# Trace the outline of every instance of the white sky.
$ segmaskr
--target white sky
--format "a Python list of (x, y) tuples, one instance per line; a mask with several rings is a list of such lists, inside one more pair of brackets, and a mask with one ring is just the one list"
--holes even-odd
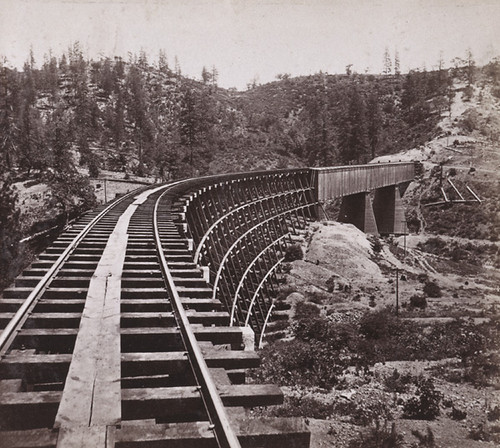
[(175, 55), (179, 60), (184, 75), (200, 78), (202, 67), (215, 65), (219, 72), (219, 86), (243, 88), (255, 77), (262, 83), (274, 80), (277, 73), (289, 73), (294, 76), (312, 74), (321, 70), (330, 73), (344, 73), (346, 64), (353, 64), (353, 69), (359, 72), (381, 73), (384, 48), (388, 47), (392, 54), (398, 48), (402, 71), (425, 66), (429, 69), (436, 65), (442, 50), (446, 64), (455, 56), (464, 57), (466, 48), (470, 47), (477, 62), (483, 63), (500, 54), (500, 0), (155, 0), (0, 0), (0, 55), (5, 56), (9, 64), (21, 68), (32, 46), (39, 66), (50, 47), (55, 55), (60, 56), (72, 42), (79, 41), (88, 57), (111, 56), (119, 55), (126, 58), (129, 51), (138, 53), (142, 47), (156, 61), (160, 47), (166, 51), (169, 64), (173, 67)]

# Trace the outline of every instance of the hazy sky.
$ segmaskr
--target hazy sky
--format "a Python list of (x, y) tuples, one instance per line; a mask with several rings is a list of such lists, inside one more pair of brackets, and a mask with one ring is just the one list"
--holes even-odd
[(57, 57), (67, 49), (71, 42), (79, 41), (88, 57), (121, 55), (126, 58), (129, 51), (138, 53), (142, 48), (156, 61), (160, 47), (164, 49), (171, 67), (177, 55), (183, 74), (200, 78), (202, 67), (217, 66), (220, 86), (243, 88), (254, 76), (262, 83), (273, 80), (278, 73), (305, 75), (317, 72), (344, 73), (346, 64), (353, 64), (353, 69), (359, 72), (381, 73), (384, 49), (388, 47), (392, 54), (398, 49), (402, 71), (425, 66), (429, 69), (436, 65), (441, 51), (447, 64), (455, 56), (463, 56), (469, 47), (480, 64), (500, 54), (500, 0), (155, 0), (0, 0), (0, 55), (6, 57), (10, 65), (21, 67), (32, 45), (39, 66), (50, 47)]

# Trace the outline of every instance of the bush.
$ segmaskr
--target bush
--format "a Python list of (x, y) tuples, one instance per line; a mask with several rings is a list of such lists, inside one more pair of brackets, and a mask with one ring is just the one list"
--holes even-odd
[(284, 257), (286, 262), (292, 262), (296, 260), (299, 260), (303, 259), (303, 252), (301, 246), (298, 244), (294, 244), (289, 246), (288, 246), (285, 251), (285, 257)]
[(417, 388), (417, 396), (411, 398), (405, 402), (403, 409), (404, 412), (403, 417), (408, 419), (429, 420), (433, 420), (440, 415), (440, 403), (443, 395), (438, 391), (437, 392), (431, 379), (423, 379)]
[(333, 275), (327, 279), (326, 284), (327, 289), (330, 293), (334, 292), (335, 288), (337, 282), (339, 277), (337, 275)]
[(470, 344), (462, 349), (461, 354), (466, 363), (471, 364), (465, 369), (463, 379), (478, 388), (486, 387), (491, 385), (498, 380), (500, 373), (500, 356), (493, 354), (480, 353), (483, 349), (485, 343), (480, 335), (476, 335), (470, 334), (471, 338)]
[(303, 302), (298, 302), (296, 305), (296, 310), (295, 314), (296, 318), (300, 320), (305, 319), (309, 319), (317, 317), (320, 315), (320, 309), (315, 305), (311, 303)]
[(435, 443), (435, 438), (433, 433), (430, 427), (428, 425), (427, 428), (426, 434), (424, 434), (417, 430), (412, 430), (412, 434), (419, 440), (418, 445), (412, 445), (412, 447), (419, 448), (433, 448), (436, 446)]
[(413, 308), (425, 309), (427, 306), (427, 301), (425, 296), (416, 294), (410, 297), (410, 307)]
[(423, 291), (428, 297), (437, 298), (442, 296), (441, 289), (437, 283), (433, 281), (427, 281), (424, 286)]
[(392, 423), (391, 428), (389, 429), (386, 421), (383, 426), (382, 426), (378, 420), (374, 426), (364, 433), (360, 433), (356, 438), (350, 441), (349, 448), (398, 448), (403, 446), (403, 436), (396, 431), (395, 423)]
[(307, 294), (307, 299), (311, 302), (316, 304), (319, 305), (323, 304), (329, 297), (329, 295), (323, 292), (319, 291), (314, 291)]
[(88, 163), (89, 175), (92, 178), (97, 178), (99, 174), (99, 164), (95, 157), (92, 157), (89, 161)]
[(500, 406), (497, 405), (487, 413), (487, 417), (488, 421), (492, 422), (497, 420), (500, 419)]
[(391, 329), (395, 329), (399, 327), (398, 320), (392, 315), (388, 309), (384, 309), (379, 311), (365, 313), (360, 322), (360, 333), (368, 339), (383, 339), (389, 336)]
[(458, 409), (453, 406), (451, 411), (450, 413), (450, 417), (454, 420), (460, 421), (465, 419), (467, 416), (467, 415), (466, 411), (461, 411), (463, 410)]
[(378, 237), (373, 237), (370, 239), (371, 247), (374, 253), (380, 253), (382, 249), (382, 245)]
[(469, 433), (469, 438), (473, 440), (480, 441), (490, 442), (491, 441), (496, 442), (500, 442), (500, 426), (492, 426), (490, 427), (484, 424), (481, 424), (476, 428), (471, 429)]
[(389, 376), (384, 379), (384, 383), (385, 389), (389, 392), (406, 393), (409, 389), (409, 387), (414, 381), (413, 377), (409, 374), (401, 375), (397, 369), (394, 369), (393, 373)]
[(422, 273), (417, 275), (417, 279), (420, 283), (424, 283), (428, 282), (428, 275), (426, 273)]

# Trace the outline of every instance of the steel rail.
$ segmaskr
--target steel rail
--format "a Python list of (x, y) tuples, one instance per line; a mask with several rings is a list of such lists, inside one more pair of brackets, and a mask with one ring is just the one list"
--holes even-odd
[(292, 190), (275, 194), (264, 198), (260, 198), (251, 202), (248, 202), (233, 209), (225, 214), (212, 224), (211, 227), (207, 230), (198, 244), (194, 257), (194, 262), (197, 263), (198, 261), (204, 244), (210, 236), (215, 227), (231, 215), (246, 208), (264, 201), (273, 200), (280, 197), (302, 192), (312, 190), (312, 187), (309, 187), (305, 189), (300, 189)]
[(263, 326), (259, 340), (258, 348), (261, 349), (262, 347), (263, 338), (265, 333), (265, 330), (271, 315), (272, 311), (275, 306), (275, 303), (273, 302), (270, 307), (268, 313), (264, 322)]
[(8, 348), (9, 342), (12, 338), (17, 330), (19, 325), (32, 305), (41, 295), (46, 289), (50, 281), (56, 276), (62, 265), (70, 256), (80, 243), (100, 220), (116, 206), (127, 199), (131, 196), (138, 194), (138, 189), (130, 192), (114, 201), (105, 208), (84, 227), (79, 234), (75, 237), (42, 278), (37, 284), (9, 322), (0, 335), (0, 355), (3, 355)]
[(263, 221), (261, 221), (257, 224), (238, 237), (238, 238), (230, 247), (225, 254), (219, 266), (214, 282), (212, 299), (216, 300), (217, 291), (217, 287), (223, 270), (226, 262), (233, 249), (234, 249), (239, 242), (254, 230), (259, 227), (270, 221), (275, 219), (281, 216), (289, 214), (304, 208), (310, 207), (319, 203), (316, 201), (309, 204), (304, 205), (287, 210), (273, 216)]
[(178, 293), (164, 253), (158, 223), (158, 210), (160, 202), (168, 191), (168, 189), (160, 195), (155, 204), (153, 218), (155, 240), (158, 254), (160, 259), (160, 266), (166, 280), (166, 285), (170, 294), (172, 307), (175, 313), (183, 341), (188, 352), (189, 358), (194, 374), (201, 389), (201, 395), (210, 420), (214, 427), (214, 434), (220, 448), (241, 448), (239, 441), (231, 426), (224, 406), (192, 329)]
[(282, 263), (285, 258), (286, 257), (282, 257), (272, 266), (263, 278), (259, 284), (253, 296), (249, 306), (248, 309), (247, 315), (244, 326), (248, 326), (251, 315), (252, 309), (255, 303), (257, 297), (261, 289), (265, 282), (278, 266)]
[(239, 293), (249, 272), (254, 265), (261, 256), (268, 250), (276, 244), (286, 237), (290, 235), (290, 231), (275, 240), (267, 246), (254, 258), (245, 271), (242, 275), (236, 291), (234, 297), (231, 311), (230, 320), (230, 326), (233, 326), (234, 322), (234, 317), (236, 310)]

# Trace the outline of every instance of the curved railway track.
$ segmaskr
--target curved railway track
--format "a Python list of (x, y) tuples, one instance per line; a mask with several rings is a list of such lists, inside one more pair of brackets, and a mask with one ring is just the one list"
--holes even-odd
[(85, 216), (65, 232), (4, 292), (0, 302), (0, 401), (0, 447), (252, 447), (309, 446), (309, 434), (300, 419), (248, 418), (247, 408), (282, 403), (282, 393), (275, 385), (245, 385), (245, 369), (257, 366), (260, 358), (251, 350), (245, 350), (244, 330), (230, 325), (229, 314), (213, 296), (200, 270), (193, 262), (193, 253), (177, 219), (177, 183), (135, 192)]

